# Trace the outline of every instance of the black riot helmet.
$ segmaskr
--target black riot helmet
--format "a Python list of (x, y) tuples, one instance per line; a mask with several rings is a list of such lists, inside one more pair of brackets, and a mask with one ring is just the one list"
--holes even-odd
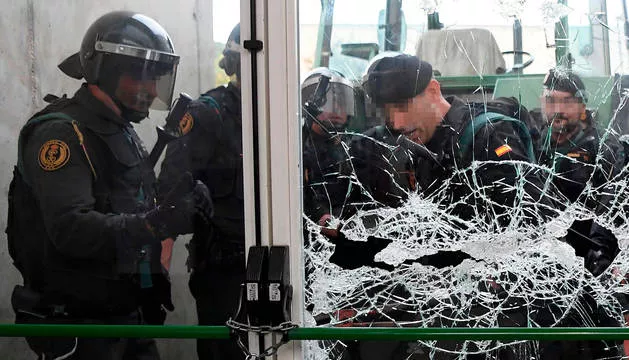
[(240, 54), (241, 50), (240, 39), (240, 24), (237, 24), (232, 30), (230, 34), (224, 49), (222, 53), (224, 57), (220, 60), (219, 65), (225, 72), (229, 77), (235, 74), (240, 80)]
[(366, 72), (363, 77), (363, 81), (362, 85), (367, 95), (374, 104), (381, 106), (387, 103), (393, 103), (405, 101), (416, 96), (425, 90), (433, 76), (432, 67), (429, 63), (425, 62), (414, 56), (397, 52), (385, 52), (373, 58), (370, 62)]
[(125, 114), (129, 115), (130, 119), (147, 117), (149, 108), (167, 110), (171, 103), (179, 57), (174, 52), (174, 47), (170, 37), (163, 27), (150, 17), (130, 11), (115, 11), (103, 15), (90, 26), (83, 38), (80, 51), (62, 62), (58, 67), (66, 74), (77, 79), (85, 78), (88, 84), (95, 84), (112, 98)]
[[(355, 110), (354, 87), (351, 81), (345, 78), (341, 73), (324, 67), (320, 67), (313, 70), (307, 75), (301, 86), (302, 105), (307, 126), (312, 126), (312, 122), (316, 122), (328, 132), (337, 132), (344, 131), (348, 123), (355, 114)], [(316, 118), (322, 113), (344, 115), (343, 121), (337, 121), (323, 120)]]

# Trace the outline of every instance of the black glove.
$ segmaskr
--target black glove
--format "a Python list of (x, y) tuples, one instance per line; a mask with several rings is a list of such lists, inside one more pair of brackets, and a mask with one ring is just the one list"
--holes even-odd
[(181, 177), (175, 186), (165, 197), (163, 203), (153, 210), (146, 214), (146, 221), (159, 239), (174, 238), (178, 235), (192, 233), (194, 230), (195, 221), (201, 221), (208, 223), (213, 214), (213, 204), (207, 187), (200, 181), (194, 181), (191, 174), (186, 172)]
[(594, 276), (598, 276), (604, 272), (608, 268), (612, 261), (612, 260), (606, 253), (599, 249), (595, 250), (591, 248), (585, 256), (585, 266)]

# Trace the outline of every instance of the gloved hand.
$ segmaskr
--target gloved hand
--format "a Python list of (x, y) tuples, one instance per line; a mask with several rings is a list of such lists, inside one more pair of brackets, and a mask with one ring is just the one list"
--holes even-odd
[(194, 230), (195, 221), (202, 221), (208, 223), (213, 214), (213, 205), (208, 188), (200, 181), (194, 181), (190, 173), (186, 172), (181, 177), (177, 183), (164, 199), (163, 203), (153, 210), (146, 214), (146, 222), (160, 240), (162, 240), (170, 237), (174, 238), (178, 235), (192, 233)]
[(612, 261), (612, 260), (606, 253), (599, 249), (590, 249), (585, 257), (585, 266), (594, 276), (598, 276), (604, 272), (608, 268)]

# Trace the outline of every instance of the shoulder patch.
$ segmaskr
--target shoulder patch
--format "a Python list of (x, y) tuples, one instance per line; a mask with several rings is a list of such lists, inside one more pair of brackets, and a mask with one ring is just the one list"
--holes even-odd
[(498, 157), (500, 157), (507, 153), (508, 153), (512, 151), (512, 149), (509, 145), (505, 144), (495, 149), (494, 151)]
[(70, 157), (70, 150), (68, 146), (65, 142), (58, 140), (49, 140), (41, 146), (38, 157), (40, 167), (47, 171), (54, 171), (64, 166), (68, 161)]
[(182, 135), (186, 135), (192, 128), (194, 124), (194, 119), (190, 113), (186, 112), (179, 122), (179, 129)]

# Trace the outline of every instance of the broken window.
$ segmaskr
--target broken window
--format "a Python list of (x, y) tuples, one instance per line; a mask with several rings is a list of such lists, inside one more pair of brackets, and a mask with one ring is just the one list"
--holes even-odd
[[(300, 0), (301, 84), (311, 84), (309, 92), (302, 85), (305, 309), (306, 326), (333, 327), (583, 327), (626, 326), (623, 315), (628, 291), (627, 219), (628, 199), (625, 148), (629, 146), (627, 96), (628, 43), (625, 31), (626, 12), (620, 3), (603, 1), (503, 0), (467, 1), (403, 1)], [(566, 356), (593, 358), (620, 358), (623, 346), (611, 341), (552, 343), (529, 341), (469, 341), (370, 342), (366, 341), (310, 341), (304, 346), (307, 359), (458, 359), (473, 355), (490, 359)], [(329, 104), (348, 104), (339, 84), (353, 87), (353, 110), (337, 110)], [(426, 79), (424, 62), (414, 62), (400, 54), (412, 55), (431, 65)], [(430, 97), (435, 87), (443, 97)]]

